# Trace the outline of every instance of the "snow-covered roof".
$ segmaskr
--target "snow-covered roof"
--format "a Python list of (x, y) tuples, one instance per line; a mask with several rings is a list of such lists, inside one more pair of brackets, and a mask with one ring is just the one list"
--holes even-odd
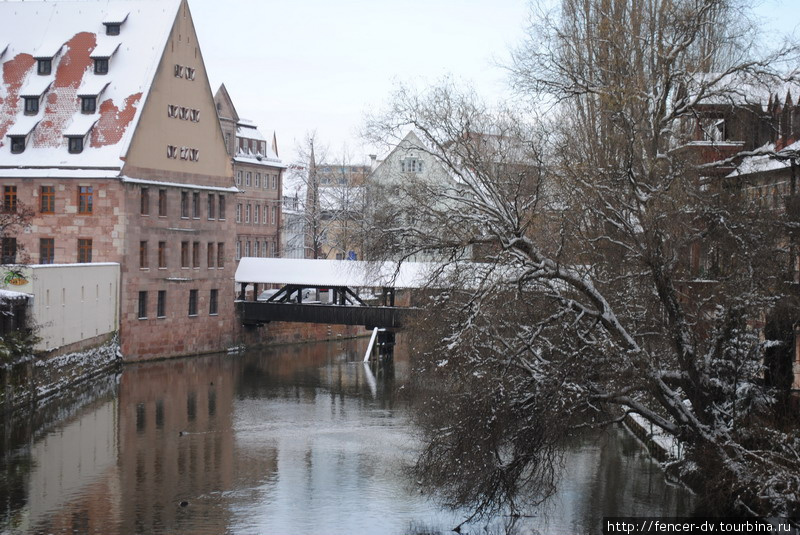
[(705, 94), (701, 102), (702, 105), (719, 105), (756, 106), (765, 111), (771, 99), (777, 99), (781, 104), (789, 93), (796, 102), (800, 94), (800, 82), (796, 80), (787, 81), (771, 77), (755, 76), (745, 73), (731, 73), (723, 76), (717, 73), (707, 73), (696, 76), (687, 89), (689, 95), (697, 95), (703, 87)]
[(40, 97), (50, 87), (53, 82), (53, 77), (38, 76), (28, 80), (23, 88), (19, 92), (19, 97)]
[(240, 193), (240, 190), (236, 186), (226, 187), (221, 187), (187, 183), (181, 183), (140, 179), (123, 176), (121, 178), (122, 182), (157, 187), (172, 187), (196, 190), (212, 191), (228, 193)]
[(98, 121), (98, 116), (94, 114), (90, 115), (78, 113), (68, 127), (64, 131), (64, 137), (84, 137), (89, 131)]
[(7, 130), (6, 135), (9, 136), (28, 136), (34, 128), (41, 120), (41, 118), (37, 116), (25, 116), (23, 115), (16, 121), (12, 127)]
[(788, 145), (777, 152), (775, 143), (769, 143), (755, 150), (758, 152), (762, 152), (766, 154), (745, 157), (733, 172), (727, 176), (734, 177), (787, 169), (791, 166), (788, 158), (792, 156), (796, 158), (799, 150), (800, 152), (800, 141)]
[(100, 41), (90, 56), (92, 58), (109, 58), (118, 50), (122, 43), (116, 39), (105, 39), (107, 40)]
[(101, 78), (90, 78), (85, 80), (76, 93), (78, 97), (91, 96), (98, 96), (109, 86), (109, 81)]
[[(55, 2), (32, 1), (18, 2), (0, 2), (0, 34), (9, 47), (0, 60), (0, 167), (42, 167), (121, 168), (132, 134), (135, 129), (177, 13), (181, 0), (67, 0)], [(45, 102), (37, 116), (40, 122), (21, 154), (10, 154), (8, 132), (19, 130), (19, 123), (27, 121), (21, 102), (20, 89), (38, 78), (35, 56), (55, 57), (52, 67), (52, 84), (45, 94)], [(97, 121), (81, 154), (69, 154), (64, 135), (82, 106), (77, 94), (96, 94), (108, 83), (97, 103)], [(94, 74), (94, 58), (113, 52), (115, 42), (119, 44), (107, 74)], [(104, 23), (120, 23), (125, 21), (120, 36), (106, 36)]]
[(127, 7), (112, 6), (106, 13), (101, 23), (105, 25), (112, 24), (120, 24), (124, 23), (127, 19), (130, 13)]
[(375, 262), (336, 260), (274, 258), (255, 258), (245, 257), (240, 260), (235, 276), (235, 281), (245, 283), (306, 285), (307, 286), (389, 287), (402, 288), (425, 288), (428, 273), (435, 268), (435, 264), (416, 262), (406, 262), (399, 264), (392, 262)]
[(32, 297), (30, 294), (8, 290), (0, 289), (0, 302), (14, 301), (26, 299)]
[(258, 155), (247, 154), (247, 155), (240, 152), (232, 159), (238, 163), (243, 163), (268, 167), (285, 169), (288, 166), (278, 159), (272, 159), (264, 157), (259, 158)]

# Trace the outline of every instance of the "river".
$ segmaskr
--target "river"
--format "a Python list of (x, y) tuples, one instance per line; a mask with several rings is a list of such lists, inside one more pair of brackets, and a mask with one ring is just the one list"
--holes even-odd
[[(3, 423), (0, 468), (0, 533), (205, 534), (399, 534), (448, 533), (466, 517), (468, 512), (447, 510), (421, 492), (404, 468), (412, 462), (419, 447), (403, 388), (411, 373), (407, 351), (401, 343), (392, 362), (365, 366), (361, 361), (367, 340), (360, 340), (286, 346), (232, 355), (219, 355), (126, 366), (119, 376), (92, 384), (73, 404), (60, 403), (52, 416), (29, 417)], [(678, 516), (691, 514), (694, 498), (685, 488), (667, 483), (660, 469), (625, 430), (616, 428), (582, 438), (568, 453), (559, 493), (534, 517), (516, 520), (513, 533), (599, 533), (602, 516)], [(464, 526), (465, 533), (505, 532), (509, 518), (498, 518)]]

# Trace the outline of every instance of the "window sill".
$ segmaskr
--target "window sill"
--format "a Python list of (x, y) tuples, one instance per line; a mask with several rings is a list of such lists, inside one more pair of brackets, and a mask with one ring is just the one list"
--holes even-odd
[(199, 316), (196, 314), (189, 314), (188, 317), (191, 318), (196, 318)]
[(139, 317), (138, 320), (146, 320), (149, 318), (145, 317)]
[(210, 313), (209, 316), (219, 316), (219, 314), (217, 313)]
[(164, 267), (159, 267), (158, 270), (161, 270), (166, 271), (168, 269), (165, 265)]
[(148, 267), (140, 267), (140, 271), (145, 272), (149, 272), (150, 270), (150, 268)]
[(166, 316), (157, 316), (156, 320), (157, 319), (166, 319)]

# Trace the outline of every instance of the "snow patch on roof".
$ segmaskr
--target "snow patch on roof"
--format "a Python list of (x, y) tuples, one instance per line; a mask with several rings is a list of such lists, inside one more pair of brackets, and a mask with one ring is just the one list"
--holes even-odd
[(44, 92), (47, 91), (55, 79), (51, 76), (46, 77), (44, 76), (30, 77), (23, 87), (19, 92), (19, 97), (41, 97)]
[(34, 116), (28, 116), (22, 115), (17, 120), (13, 126), (6, 133), (7, 136), (28, 136), (38, 124), (41, 120), (41, 118)]
[(89, 115), (78, 113), (73, 119), (71, 123), (64, 131), (64, 137), (82, 137), (86, 135), (93, 126), (98, 122), (98, 115)]
[(100, 42), (91, 54), (90, 57), (93, 58), (110, 58), (118, 50), (122, 43), (117, 40), (112, 40), (108, 39)]
[(728, 177), (735, 177), (745, 175), (768, 172), (790, 168), (790, 162), (787, 158), (794, 152), (800, 151), (800, 140), (783, 148), (782, 150), (775, 152), (775, 143), (769, 143), (755, 150), (758, 152), (763, 152), (766, 154), (761, 155), (745, 157), (739, 165)]

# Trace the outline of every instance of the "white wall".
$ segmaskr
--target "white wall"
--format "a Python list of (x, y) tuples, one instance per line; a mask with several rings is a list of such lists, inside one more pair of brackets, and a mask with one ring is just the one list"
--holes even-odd
[(25, 266), (21, 269), (29, 283), (22, 286), (15, 286), (13, 290), (33, 294), (32, 320), (39, 329), (38, 336), (42, 339), (36, 349), (48, 350), (116, 331), (119, 327), (119, 296), (120, 266), (116, 263), (94, 263), (90, 264), (62, 264)]

